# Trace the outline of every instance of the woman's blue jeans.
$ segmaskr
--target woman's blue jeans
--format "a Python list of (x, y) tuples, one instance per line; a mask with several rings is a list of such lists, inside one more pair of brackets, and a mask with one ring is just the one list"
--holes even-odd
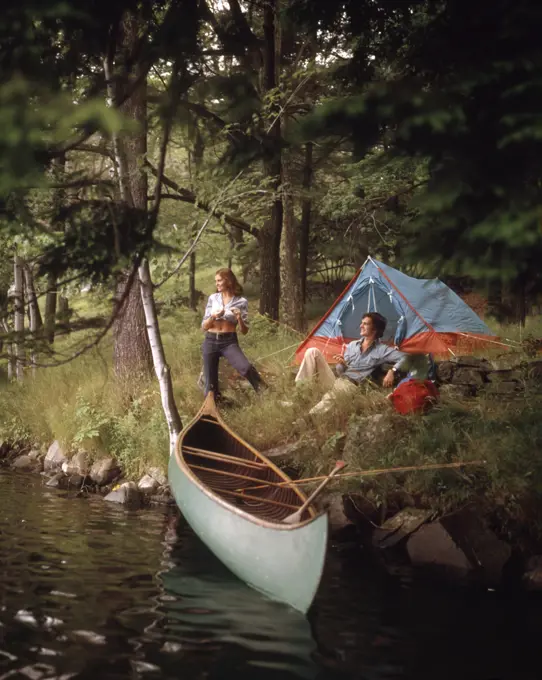
[(204, 390), (206, 395), (212, 390), (216, 397), (220, 395), (218, 376), (219, 359), (222, 355), (233, 368), (249, 381), (253, 388), (258, 391), (262, 385), (262, 381), (257, 371), (244, 354), (239, 345), (236, 333), (220, 333), (206, 332), (202, 348), (203, 358), (203, 369), (205, 385)]

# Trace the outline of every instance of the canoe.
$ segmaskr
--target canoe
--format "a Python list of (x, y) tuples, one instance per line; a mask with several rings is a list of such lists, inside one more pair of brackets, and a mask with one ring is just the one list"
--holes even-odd
[(327, 545), (327, 514), (319, 512), (310, 504), (296, 524), (287, 524), (281, 521), (300, 508), (307, 498), (288, 476), (261, 453), (240, 438), (220, 417), (211, 392), (196, 416), (179, 435), (175, 452), (170, 459), (168, 472), (171, 489), (181, 512), (196, 534), (233, 573), (249, 585), (275, 600), (283, 602), (304, 613), (310, 608), (321, 578)]

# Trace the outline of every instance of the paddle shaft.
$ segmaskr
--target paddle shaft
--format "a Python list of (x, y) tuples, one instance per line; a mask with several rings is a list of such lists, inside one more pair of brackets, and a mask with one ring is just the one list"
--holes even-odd
[(284, 519), (283, 522), (289, 524), (300, 522), (304, 511), (309, 507), (314, 500), (337, 473), (344, 468), (345, 464), (342, 460), (341, 462), (337, 462), (336, 466), (314, 491), (310, 495), (303, 504), (300, 509), (295, 512)]
[[(353, 471), (334, 475), (334, 479), (342, 478), (346, 478), (358, 476), (374, 476), (383, 474), (416, 471), (422, 471), (440, 469), (449, 469), (467, 466), (478, 465), (483, 465), (487, 461), (468, 461), (464, 462), (441, 464), (430, 464), (418, 466), (407, 466), (369, 470), (365, 470)], [(292, 484), (299, 485), (325, 480), (329, 477), (325, 475), (318, 476), (278, 483), (280, 487)], [(246, 490), (255, 490), (260, 488), (265, 485), (250, 487)]]

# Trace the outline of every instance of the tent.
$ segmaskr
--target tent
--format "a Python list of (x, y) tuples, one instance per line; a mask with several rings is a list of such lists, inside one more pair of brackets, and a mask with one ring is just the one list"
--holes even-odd
[(380, 312), (388, 322), (383, 340), (408, 353), (430, 353), (441, 356), (457, 352), (464, 353), (497, 340), (494, 334), (471, 308), (445, 284), (437, 279), (415, 279), (368, 256), (364, 264), (326, 314), (296, 350), (296, 362), (301, 363), (306, 349), (313, 347), (320, 349), (330, 363), (334, 354), (341, 353), (344, 344), (360, 337), (359, 328), (362, 316), (368, 312)]

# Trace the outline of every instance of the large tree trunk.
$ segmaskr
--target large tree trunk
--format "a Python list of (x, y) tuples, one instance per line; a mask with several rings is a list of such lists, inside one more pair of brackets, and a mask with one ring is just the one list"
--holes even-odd
[[(270, 188), (276, 191), (269, 218), (265, 221), (259, 235), (260, 257), (260, 313), (266, 315), (275, 320), (279, 319), (280, 281), (280, 245), (283, 222), (283, 208), (281, 195), (278, 190), (281, 174), (281, 134), (280, 113), (278, 102), (276, 107), (270, 107), (267, 135), (269, 143), (268, 155), (263, 164), (264, 176), (270, 180)], [(276, 100), (276, 90), (278, 82), (277, 73), (278, 69), (277, 48), (280, 43), (278, 32), (278, 0), (270, 0), (264, 6), (263, 14), (264, 18), (263, 65), (262, 92), (264, 97), (274, 94)]]
[(305, 147), (305, 155), (303, 173), (303, 192), (301, 218), (300, 233), (300, 257), (301, 297), (305, 305), (307, 298), (307, 281), (308, 257), (310, 238), (310, 234), (312, 203), (311, 195), (313, 176), (313, 142), (308, 142)]
[(22, 381), (23, 377), (25, 357), (24, 342), (24, 281), (22, 260), (16, 255), (14, 257), (14, 294), (13, 298), (14, 304), (15, 355), (16, 371), (16, 377), (17, 381)]
[[(147, 212), (147, 192), (148, 188), (147, 175), (143, 170), (143, 161), (147, 152), (147, 131), (146, 127), (147, 105), (147, 90), (146, 79), (142, 77), (142, 66), (136, 63), (131, 77), (124, 80), (124, 88), (133, 87), (133, 82), (140, 79), (140, 83), (126, 101), (120, 108), (123, 114), (137, 124), (137, 130), (117, 140), (117, 167), (122, 198), (135, 208), (143, 212)], [(114, 369), (117, 376), (125, 380), (138, 376), (151, 376), (152, 355), (145, 327), (145, 320), (139, 279), (135, 278), (122, 308), (114, 324)], [(137, 43), (140, 25), (136, 18), (128, 13), (124, 18), (121, 29), (124, 68), (130, 61), (134, 47)], [(120, 278), (117, 287), (117, 300), (124, 295), (128, 275), (126, 271)], [(117, 89), (116, 96), (121, 95)]]
[(291, 153), (285, 153), (282, 160), (282, 191), (284, 211), (283, 222), (283, 234), (281, 248), (281, 320), (286, 324), (300, 331), (304, 331), (304, 306), (302, 296), (300, 261), (300, 244), (298, 224), (295, 216), (294, 203), (293, 170)]

